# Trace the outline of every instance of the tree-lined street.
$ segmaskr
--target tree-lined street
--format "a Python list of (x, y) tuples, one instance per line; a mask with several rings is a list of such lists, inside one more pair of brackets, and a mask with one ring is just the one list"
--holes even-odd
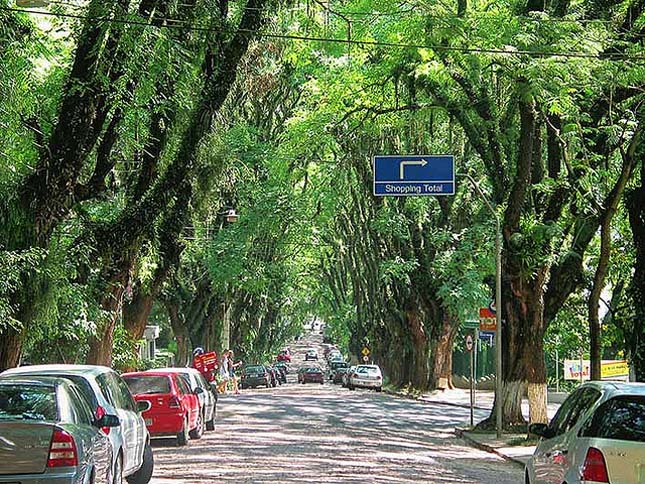
[[(291, 345), (294, 359), (288, 385), (269, 389), (246, 390), (240, 395), (227, 395), (220, 398), (216, 432), (208, 433), (200, 440), (190, 442), (188, 447), (177, 449), (171, 441), (160, 440), (155, 443), (155, 471), (152, 484), (161, 484), (180, 481), (186, 483), (339, 483), (516, 484), (522, 481), (522, 468), (496, 456), (474, 448), (455, 436), (453, 428), (466, 424), (469, 417), (468, 408), (424, 403), (365, 390), (351, 391), (331, 383), (299, 385), (295, 383), (295, 369), (304, 365), (303, 357), (305, 348), (317, 347), (315, 338), (308, 338), (305, 344)], [(478, 411), (478, 417), (483, 418), (487, 412)]]

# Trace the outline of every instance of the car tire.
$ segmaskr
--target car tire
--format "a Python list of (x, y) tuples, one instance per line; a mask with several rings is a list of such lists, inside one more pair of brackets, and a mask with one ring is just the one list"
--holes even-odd
[(129, 484), (147, 484), (150, 480), (152, 476), (154, 468), (154, 458), (152, 448), (148, 441), (144, 449), (143, 460), (141, 467), (132, 475), (127, 477), (126, 479)]
[(182, 427), (178, 434), (177, 433), (176, 440), (177, 446), (186, 446), (189, 438), (188, 424), (188, 420), (185, 416)]
[(189, 435), (191, 439), (196, 440), (200, 439), (203, 435), (204, 431), (204, 420), (202, 412), (199, 412), (196, 427), (189, 432)]
[(113, 468), (112, 484), (122, 484), (123, 482), (123, 473), (122, 456), (120, 452), (115, 463), (114, 470)]
[(531, 484), (531, 483), (528, 471), (525, 471), (525, 484)]
[(378, 387), (374, 390), (376, 390), (376, 392), (382, 392), (382, 387)]
[(356, 389), (355, 388), (353, 385), (348, 385), (348, 387), (347, 388), (352, 391)]
[(215, 430), (215, 424), (216, 410), (216, 406), (214, 406), (212, 412), (212, 417), (210, 420), (206, 422), (206, 430), (211, 431)]

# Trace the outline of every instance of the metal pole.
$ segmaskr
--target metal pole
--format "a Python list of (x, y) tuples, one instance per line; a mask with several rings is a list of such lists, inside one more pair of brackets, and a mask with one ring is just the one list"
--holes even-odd
[(555, 364), (556, 370), (556, 392), (559, 393), (559, 353), (557, 347), (555, 350), (556, 366)]
[(496, 428), (497, 438), (501, 438), (503, 425), (502, 414), (503, 384), (502, 380), (503, 376), (502, 369), (502, 307), (501, 284), (501, 262), (502, 240), (501, 224), (497, 212), (473, 178), (467, 174), (457, 174), (468, 179), (473, 186), (477, 194), (485, 204), (495, 219), (496, 227), (496, 287), (495, 294), (496, 316), (495, 347), (496, 345), (496, 377), (495, 392), (496, 414)]
[(474, 427), (474, 351), (476, 351), (476, 347), (470, 351), (470, 424), (471, 428)]
[(496, 420), (496, 428), (497, 438), (501, 437), (503, 424), (502, 417), (503, 386), (502, 359), (502, 312), (501, 279), (501, 255), (502, 245), (501, 240), (502, 236), (499, 218), (495, 212), (496, 228), (497, 228), (496, 243), (496, 321), (496, 399), (497, 403)]

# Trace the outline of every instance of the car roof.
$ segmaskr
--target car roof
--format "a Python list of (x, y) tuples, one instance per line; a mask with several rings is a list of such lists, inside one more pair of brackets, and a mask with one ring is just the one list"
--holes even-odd
[(189, 367), (170, 367), (166, 368), (158, 368), (154, 369), (146, 370), (146, 373), (151, 373), (160, 372), (177, 374), (180, 373), (187, 373), (196, 375), (201, 373), (197, 369)]
[(38, 376), (8, 375), (0, 377), (0, 385), (9, 384), (13, 385), (20, 384), (49, 387), (60, 385), (70, 385), (71, 381), (62, 377)]
[(357, 367), (372, 369), (376, 369), (380, 370), (380, 367), (377, 365), (357, 365)]
[(122, 377), (142, 376), (146, 377), (147, 376), (169, 377), (178, 373), (174, 372), (167, 372), (155, 370), (151, 370), (149, 371), (144, 371), (130, 372), (122, 374)]
[(611, 394), (612, 396), (617, 395), (645, 395), (645, 383), (614, 381), (591, 381), (589, 382), (585, 382), (582, 386), (598, 388), (597, 389)]
[(97, 376), (101, 374), (115, 371), (108, 367), (96, 365), (84, 365), (62, 364), (46, 364), (44, 365), (32, 365), (13, 368), (7, 370), (0, 375), (37, 374), (43, 374), (52, 375), (56, 374), (65, 375), (65, 374), (70, 375)]

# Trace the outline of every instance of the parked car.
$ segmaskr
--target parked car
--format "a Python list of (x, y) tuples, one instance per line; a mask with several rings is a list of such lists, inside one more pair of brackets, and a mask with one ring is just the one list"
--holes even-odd
[(153, 455), (148, 431), (141, 413), (149, 408), (149, 404), (144, 402), (135, 402), (126, 384), (114, 370), (103, 366), (54, 364), (56, 365), (39, 365), (20, 367), (7, 370), (0, 376), (18, 375), (31, 376), (51, 376), (65, 378), (75, 383), (91, 405), (95, 418), (99, 420), (106, 415), (116, 415), (119, 419), (120, 425), (115, 427), (106, 426), (103, 430), (108, 436), (112, 447), (112, 473), (115, 483), (120, 483), (124, 475), (130, 484), (147, 484), (151, 478), (154, 465)]
[(246, 365), (242, 370), (240, 380), (240, 386), (242, 389), (253, 388), (260, 386), (266, 386), (268, 389), (271, 385), (271, 379), (269, 374), (263, 365)]
[(148, 431), (152, 437), (174, 437), (178, 446), (185, 446), (190, 438), (197, 439), (202, 437), (204, 429), (204, 423), (200, 409), (198, 394), (205, 392), (200, 388), (193, 393), (188, 383), (183, 377), (175, 372), (155, 371), (126, 373), (121, 375), (137, 401), (149, 402), (151, 406), (143, 415)]
[(335, 349), (333, 349), (327, 354), (326, 358), (328, 362), (330, 362), (334, 360), (343, 360), (343, 358), (342, 354), (339, 350)]
[(324, 377), (322, 369), (318, 367), (309, 367), (303, 368), (299, 375), (299, 383), (305, 384), (310, 382), (323, 384), (324, 380)]
[(331, 377), (332, 383), (337, 384), (342, 383), (343, 377), (347, 372), (349, 369), (348, 365), (344, 367), (339, 367), (334, 370)]
[(373, 388), (378, 392), (382, 392), (382, 374), (380, 368), (376, 365), (358, 365), (349, 376), (347, 386), (350, 390), (354, 390), (356, 388)]
[(349, 367), (346, 372), (342, 374), (341, 378), (342, 380), (341, 381), (342, 387), (348, 387), (350, 375), (354, 373), (356, 367), (355, 365)]
[(572, 392), (563, 403), (549, 424), (531, 424), (529, 432), (541, 437), (533, 455), (525, 465), (525, 483), (530, 484), (557, 483), (577, 484), (591, 483), (640, 484), (644, 482), (645, 456), (645, 384), (602, 381), (585, 383)]
[(173, 372), (183, 377), (188, 384), (192, 392), (196, 394), (199, 400), (201, 414), (206, 430), (213, 431), (215, 426), (216, 408), (218, 399), (217, 386), (208, 382), (202, 373), (197, 369), (186, 367), (181, 368), (161, 368), (153, 371)]
[(350, 367), (348, 363), (342, 360), (334, 360), (336, 361), (332, 361), (329, 365), (330, 370), (329, 371), (329, 378), (333, 380), (334, 374), (335, 374), (337, 369)]
[(81, 483), (112, 483), (112, 448), (108, 437), (100, 428), (113, 428), (119, 425), (119, 418), (115, 415), (105, 414), (100, 420), (94, 417), (90, 403), (75, 384), (63, 378), (15, 375), (0, 378), (0, 482), (24, 483), (32, 482)]
[(305, 361), (314, 360), (318, 360), (318, 355), (317, 350), (313, 349), (310, 349), (306, 351), (305, 356)]
[(277, 361), (291, 362), (291, 358), (290, 351), (286, 349), (281, 351), (280, 352), (277, 357)]
[(289, 373), (289, 365), (285, 362), (278, 362), (273, 365), (285, 374), (285, 375)]

